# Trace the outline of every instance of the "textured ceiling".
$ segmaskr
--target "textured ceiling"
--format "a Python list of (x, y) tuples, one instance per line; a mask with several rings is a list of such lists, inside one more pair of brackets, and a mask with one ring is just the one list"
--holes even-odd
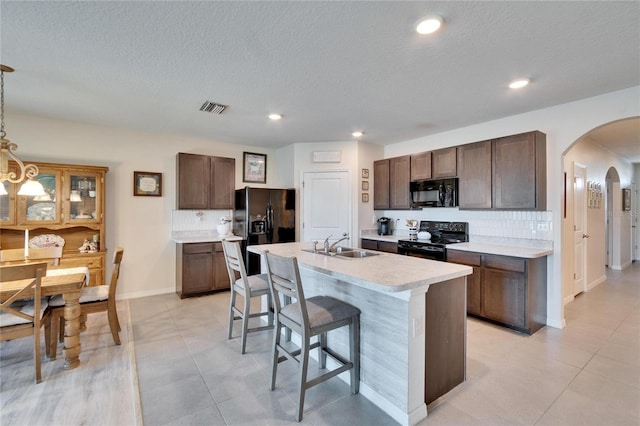
[[(320, 2), (108, 1), (66, 2), (1, 1), (0, 6), (1, 62), (17, 70), (5, 78), (6, 110), (50, 117), (266, 147), (279, 147), (298, 142), (345, 141), (353, 130), (365, 130), (363, 140), (379, 144), (388, 144), (640, 85), (640, 2), (397, 2)], [(441, 31), (431, 36), (420, 36), (412, 29), (419, 18), (430, 13), (442, 14), (446, 23)], [(206, 99), (230, 106), (222, 115), (207, 114), (198, 110)], [(506, 86), (511, 78), (529, 76), (533, 83), (521, 92), (510, 91)], [(271, 122), (265, 117), (270, 111), (285, 114), (281, 122)]]

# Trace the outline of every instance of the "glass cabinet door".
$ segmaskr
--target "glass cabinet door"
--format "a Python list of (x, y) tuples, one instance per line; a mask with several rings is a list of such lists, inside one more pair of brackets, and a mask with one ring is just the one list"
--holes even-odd
[(35, 178), (41, 183), (45, 191), (45, 196), (18, 196), (19, 203), (18, 219), (19, 225), (48, 224), (52, 224), (61, 223), (61, 175), (60, 171), (54, 170), (49, 170), (45, 168), (40, 168), (39, 174)]
[[(16, 222), (15, 211), (16, 184), (7, 181), (0, 183), (3, 186), (0, 189), (0, 225), (15, 225)], [(15, 167), (9, 166), (10, 172), (12, 169), (15, 173)]]
[(65, 198), (65, 204), (66, 208), (65, 223), (96, 223), (101, 221), (102, 209), (101, 207), (103, 202), (100, 198), (102, 185), (102, 174), (93, 172), (65, 172), (65, 190), (68, 191)]

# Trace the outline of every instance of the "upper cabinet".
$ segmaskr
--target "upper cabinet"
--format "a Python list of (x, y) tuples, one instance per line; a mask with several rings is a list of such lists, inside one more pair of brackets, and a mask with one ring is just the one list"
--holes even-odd
[(500, 138), (493, 141), (493, 151), (492, 160), (493, 176), (492, 189), (493, 209), (527, 209), (546, 210), (546, 137), (542, 132), (532, 132)]
[(177, 209), (234, 209), (235, 180), (235, 159), (229, 158), (182, 153), (177, 153)]
[(458, 193), (459, 209), (489, 209), (492, 205), (492, 194), (491, 190), (492, 180), (492, 167), (491, 165), (492, 141), (485, 141), (465, 145), (458, 147), (459, 180)]
[[(51, 225), (63, 223), (62, 214), (62, 209), (63, 201), (70, 191), (64, 194), (62, 182), (63, 170), (60, 168), (44, 166), (39, 166), (39, 173), (35, 179), (42, 184), (45, 191), (45, 196), (17, 196), (18, 204), (18, 208), (17, 225)], [(15, 187), (19, 187), (20, 183)]]
[(103, 209), (104, 203), (103, 196), (104, 192), (102, 188), (104, 183), (104, 177), (102, 173), (90, 171), (82, 171), (65, 171), (63, 177), (64, 186), (67, 192), (64, 198), (64, 210), (70, 213), (64, 216), (64, 222), (68, 224), (74, 224), (97, 223), (101, 222), (103, 218)]
[(441, 178), (456, 177), (458, 172), (457, 167), (457, 147), (451, 147), (432, 151), (432, 178), (437, 179)]
[(432, 178), (432, 153), (429, 151), (411, 155), (411, 181), (427, 180)]
[(546, 137), (543, 133), (536, 131), (486, 141), (469, 144), (458, 147), (459, 181), (459, 208), (464, 209), (546, 210)]
[(411, 162), (411, 157), (408, 155), (377, 161), (374, 162), (374, 209), (410, 209), (410, 194), (409, 189)]

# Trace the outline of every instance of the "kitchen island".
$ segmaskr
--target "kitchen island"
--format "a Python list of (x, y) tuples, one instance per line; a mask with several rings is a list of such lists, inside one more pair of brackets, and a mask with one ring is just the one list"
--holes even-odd
[[(279, 244), (249, 246), (250, 251), (261, 255), (267, 250), (277, 255), (297, 257), (306, 298), (321, 294), (331, 296), (357, 307), (361, 310), (361, 373), (360, 392), (404, 426), (416, 424), (427, 416), (427, 405), (465, 380), (466, 351), (466, 276), (472, 273), (471, 267), (387, 253), (362, 258), (348, 259), (303, 251), (311, 248), (312, 243), (285, 243)], [(340, 352), (348, 353), (348, 330), (338, 330), (329, 334), (329, 343)], [(344, 380), (348, 382), (348, 373), (344, 373)]]

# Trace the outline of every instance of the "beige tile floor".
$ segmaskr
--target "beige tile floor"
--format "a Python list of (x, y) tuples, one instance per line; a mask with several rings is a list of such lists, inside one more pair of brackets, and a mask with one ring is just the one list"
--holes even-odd
[[(609, 271), (607, 281), (565, 306), (566, 328), (562, 330), (546, 327), (531, 337), (472, 319), (468, 320), (467, 381), (429, 407), (429, 415), (420, 425), (636, 425), (640, 424), (640, 264), (636, 262), (624, 271)], [(226, 327), (229, 293), (223, 293), (205, 297), (181, 300), (172, 294), (130, 300), (144, 425), (277, 425), (294, 423), (295, 393), (294, 369), (285, 362), (279, 369), (277, 389), (272, 392), (268, 390), (271, 331), (249, 334), (246, 355), (240, 355), (239, 339), (226, 340)], [(324, 425), (393, 425), (394, 421), (361, 395), (350, 395), (347, 384), (337, 378), (312, 388), (307, 394), (303, 424)]]

